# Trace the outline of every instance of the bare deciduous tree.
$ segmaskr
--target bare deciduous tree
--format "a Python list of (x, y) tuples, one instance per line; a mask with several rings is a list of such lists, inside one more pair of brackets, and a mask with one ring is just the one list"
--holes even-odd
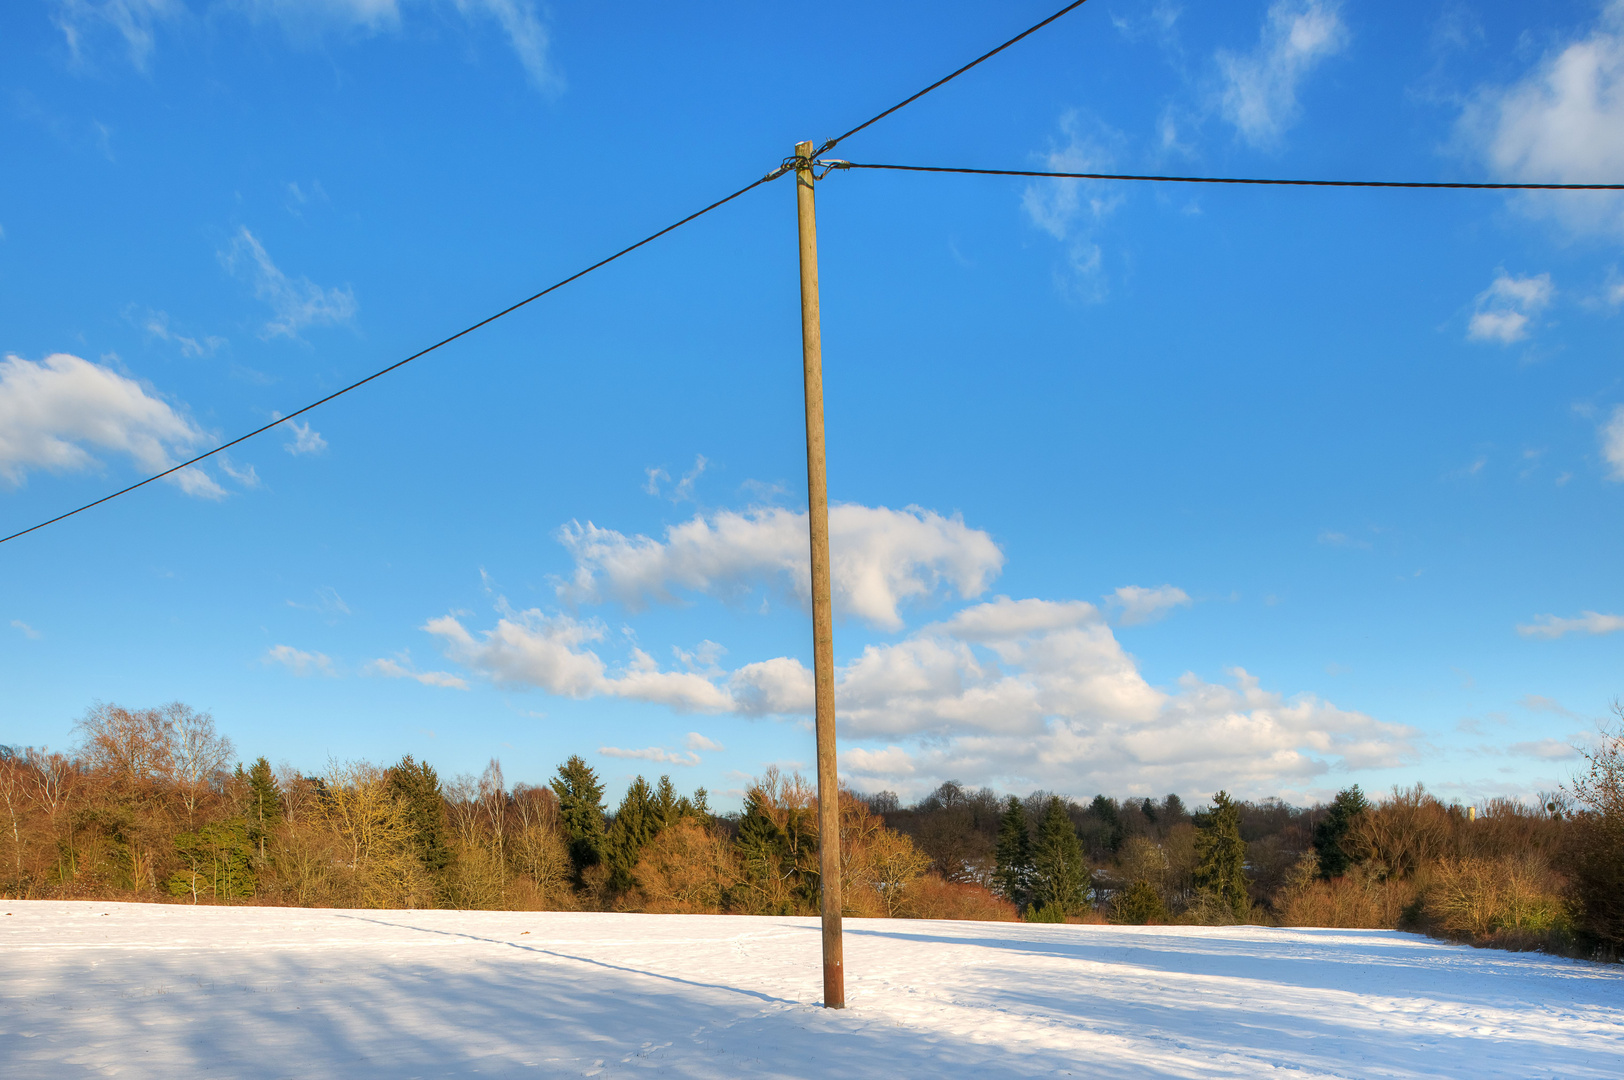
[(210, 789), (217, 777), (226, 770), (234, 751), (231, 740), (217, 733), (212, 714), (195, 710), (176, 701), (160, 710), (170, 733), (172, 774), (186, 810), (189, 824), (193, 821), (199, 799)]
[(168, 778), (174, 769), (174, 750), (172, 733), (162, 709), (129, 710), (117, 705), (97, 702), (75, 726), (83, 738), (82, 755), (90, 766), (130, 783), (142, 783)]

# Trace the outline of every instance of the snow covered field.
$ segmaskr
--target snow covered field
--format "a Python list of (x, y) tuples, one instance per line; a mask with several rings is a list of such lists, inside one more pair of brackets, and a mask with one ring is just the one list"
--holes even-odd
[(598, 1076), (902, 1078), (936, 1076), (1617, 1078), (1624, 1074), (1624, 970), (1534, 956), (1474, 950), (1387, 931), (1155, 928), (861, 920), (847, 922), (848, 1002), (844, 1013), (818, 1009), (820, 967), (815, 919), (550, 913), (349, 911), (10, 901), (0, 916), (0, 1075), (12, 1080), (83, 1077), (293, 1077)]

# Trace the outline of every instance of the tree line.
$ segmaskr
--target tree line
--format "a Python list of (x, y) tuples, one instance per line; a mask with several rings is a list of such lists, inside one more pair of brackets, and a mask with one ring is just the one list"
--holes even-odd
[[(107, 898), (352, 907), (605, 910), (693, 913), (816, 914), (819, 890), (817, 796), (803, 777), (770, 769), (747, 787), (742, 811), (716, 815), (703, 788), (681, 795), (668, 777), (634, 779), (612, 810), (601, 779), (579, 756), (569, 758), (545, 785), (508, 784), (494, 758), (482, 773), (443, 780), (432, 766), (408, 756), (388, 767), (334, 762), (318, 776), (271, 766), (263, 756), (245, 767), (210, 715), (178, 703), (151, 710), (96, 704), (79, 723), (73, 752), (0, 747), (0, 891), (11, 897)], [(843, 901), (852, 916), (1405, 928), (1480, 943), (1615, 958), (1624, 944), (1624, 717), (1622, 713), (1568, 786), (1531, 806), (1501, 798), (1474, 808), (1445, 803), (1418, 786), (1373, 801), (1353, 786), (1327, 804), (1305, 807), (1215, 794), (1211, 806), (1188, 808), (1180, 797), (1076, 800), (1043, 791), (1021, 798), (949, 782), (907, 807), (894, 794), (841, 792), (840, 817)]]

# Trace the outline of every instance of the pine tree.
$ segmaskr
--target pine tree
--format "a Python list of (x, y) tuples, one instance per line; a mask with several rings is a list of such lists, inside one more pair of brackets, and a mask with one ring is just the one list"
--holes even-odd
[(1196, 888), (1209, 901), (1229, 911), (1240, 921), (1249, 914), (1250, 902), (1245, 868), (1246, 846), (1240, 834), (1240, 812), (1238, 804), (1223, 790), (1214, 796), (1215, 808), (1196, 815), (1196, 846), (1197, 864), (1193, 875)]
[(426, 762), (419, 763), (409, 754), (386, 772), (389, 789), (402, 804), (409, 825), (416, 854), (426, 870), (433, 876), (444, 872), (453, 858), (445, 805), (436, 770)]
[(1029, 882), (1031, 874), (1031, 846), (1025, 811), (1018, 799), (1011, 795), (1000, 820), (995, 853), (995, 868), (994, 879), (1000, 894), (1023, 909), (1029, 901)]
[(576, 881), (580, 884), (582, 871), (603, 860), (605, 843), (604, 810), (602, 802), (603, 789), (594, 772), (578, 755), (572, 755), (558, 770), (558, 775), (550, 784), (559, 801), (559, 821), (567, 843)]
[(1075, 828), (1061, 799), (1051, 795), (1039, 825), (1032, 856), (1031, 901), (1033, 908), (1051, 914), (1074, 914), (1086, 907), (1089, 874)]
[(1314, 828), (1313, 845), (1318, 855), (1321, 876), (1327, 880), (1344, 875), (1356, 861), (1348, 849), (1347, 836), (1356, 822), (1366, 811), (1369, 806), (1357, 784), (1338, 793), (1325, 818)]
[(265, 839), (283, 816), (283, 810), (280, 792), (267, 758), (260, 756), (246, 775), (249, 795), (245, 813), (250, 844), (257, 849), (259, 859), (262, 863), (266, 857)]
[(657, 823), (657, 831), (673, 825), (684, 813), (685, 806), (691, 811), (691, 806), (686, 799), (679, 798), (668, 775), (661, 775), (653, 797), (654, 816)]
[[(644, 846), (658, 834), (663, 825), (659, 801), (643, 777), (638, 776), (629, 787), (617, 811), (607, 834), (605, 848), (610, 869), (609, 886), (616, 891), (624, 891), (632, 886), (631, 871), (635, 866)], [(668, 778), (664, 786), (670, 789)]]

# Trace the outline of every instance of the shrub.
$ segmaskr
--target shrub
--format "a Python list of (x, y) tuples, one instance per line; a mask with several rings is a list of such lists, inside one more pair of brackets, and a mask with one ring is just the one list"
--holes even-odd
[(1114, 897), (1111, 906), (1111, 921), (1115, 923), (1141, 925), (1152, 923), (1165, 923), (1169, 918), (1160, 894), (1149, 881), (1140, 880), (1134, 882)]

